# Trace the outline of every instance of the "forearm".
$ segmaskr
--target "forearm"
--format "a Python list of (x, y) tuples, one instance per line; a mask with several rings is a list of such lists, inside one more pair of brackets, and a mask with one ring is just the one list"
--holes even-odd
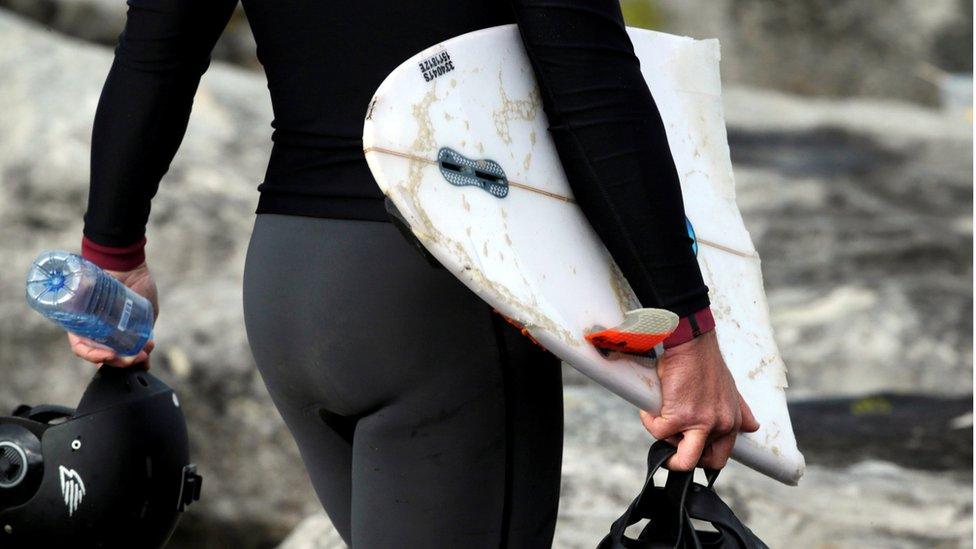
[(668, 143), (663, 121), (646, 84), (615, 0), (579, 2), (572, 0), (513, 0), (522, 36), (536, 74), (555, 145), (578, 203), (622, 270), (643, 306), (666, 308), (684, 317), (708, 306), (708, 295), (687, 233), (679, 179)]
[(138, 248), (132, 253), (140, 253), (152, 199), (184, 136), (194, 96), (201, 76), (209, 64), (209, 55), (215, 41), (230, 15), (236, 2), (225, 0), (196, 3), (192, 0), (130, 0), (126, 28), (120, 38), (114, 62), (104, 85), (95, 117), (92, 137), (91, 178), (84, 232), (90, 252), (93, 244), (109, 249)]
[(127, 246), (142, 239), (149, 213), (151, 201), (183, 138), (199, 76), (182, 71), (144, 72), (130, 68), (121, 58), (121, 51), (107, 78), (96, 113), (92, 134), (91, 177), (85, 224), (85, 236), (99, 244), (111, 246)]

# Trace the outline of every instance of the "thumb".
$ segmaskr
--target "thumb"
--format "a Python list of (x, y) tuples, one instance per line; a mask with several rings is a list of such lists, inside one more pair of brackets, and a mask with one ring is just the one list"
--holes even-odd
[(741, 432), (753, 432), (758, 431), (760, 425), (754, 416), (749, 406), (741, 396), (739, 398), (740, 406), (740, 410), (742, 418), (740, 429)]
[(701, 458), (707, 441), (707, 433), (701, 430), (696, 430), (685, 431), (682, 438), (679, 442), (677, 452), (671, 457), (667, 463), (667, 467), (673, 471), (692, 471)]

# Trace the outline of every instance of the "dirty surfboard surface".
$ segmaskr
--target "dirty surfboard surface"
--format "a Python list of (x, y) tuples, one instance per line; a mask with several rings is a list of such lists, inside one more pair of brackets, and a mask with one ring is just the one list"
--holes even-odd
[[(583, 339), (586, 332), (620, 323), (624, 312), (639, 305), (631, 289), (576, 204), (550, 138), (536, 85), (515, 25), (477, 31), (437, 44), (406, 61), (383, 82), (369, 105), (364, 130), (364, 147), (370, 168), (383, 192), (391, 199), (425, 248), (472, 290), (501, 312), (523, 324), (540, 343), (567, 363), (640, 408), (659, 410), (660, 390), (653, 360), (616, 354), (605, 358)], [(759, 432), (739, 437), (733, 457), (743, 463), (784, 483), (795, 484), (804, 470), (804, 460), (797, 448), (785, 400), (786, 372), (771, 330), (758, 256), (735, 203), (734, 185), (722, 109), (718, 43), (629, 28), (644, 75), (660, 109), (681, 180), (686, 211), (697, 237), (699, 262), (710, 293), (720, 346), (739, 388), (763, 426)]]

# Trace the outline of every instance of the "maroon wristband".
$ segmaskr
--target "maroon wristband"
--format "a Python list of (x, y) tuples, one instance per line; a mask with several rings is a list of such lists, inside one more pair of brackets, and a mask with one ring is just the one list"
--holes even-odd
[(145, 253), (146, 237), (142, 238), (137, 242), (128, 246), (120, 247), (107, 246), (96, 243), (88, 238), (83, 236), (82, 245), (82, 256), (103, 269), (115, 271), (129, 271), (145, 263)]
[(667, 349), (683, 344), (701, 335), (709, 332), (715, 330), (715, 323), (709, 306), (680, 319), (677, 327), (664, 342), (664, 347)]

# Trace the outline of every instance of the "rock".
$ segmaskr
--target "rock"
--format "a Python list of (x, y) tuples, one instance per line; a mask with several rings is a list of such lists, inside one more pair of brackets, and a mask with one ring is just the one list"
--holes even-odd
[(126, 2), (118, 0), (0, 0), (0, 7), (13, 11), (40, 23), (53, 30), (88, 41), (104, 44), (114, 44), (125, 23)]
[[(723, 470), (716, 484), (717, 491), (736, 513), (769, 547), (960, 547), (969, 545), (973, 530), (972, 515), (971, 470), (938, 473), (910, 470), (874, 459), (836, 466), (811, 465), (798, 487), (787, 487), (734, 463)], [(610, 524), (623, 512), (643, 484), (645, 452), (650, 442), (630, 407), (618, 399), (606, 400), (602, 389), (590, 384), (566, 390), (566, 421), (568, 428), (564, 454), (562, 495), (554, 547), (590, 549), (608, 532)], [(278, 549), (338, 549), (344, 546), (327, 517), (321, 511), (306, 518)], [(664, 473), (655, 478), (663, 483)]]
[(971, 395), (949, 398), (899, 394), (878, 394), (847, 398), (824, 398), (790, 402), (790, 413), (798, 443), (805, 451), (806, 463), (827, 466), (847, 466), (870, 460), (883, 460), (905, 467), (930, 471), (962, 471), (971, 469), (973, 461), (973, 420)]
[[(0, 8), (4, 8), (40, 23), (50, 29), (69, 36), (104, 45), (114, 47), (124, 27), (127, 7), (124, 0), (0, 0)], [(260, 66), (255, 57), (256, 46), (242, 7), (238, 6), (215, 47), (213, 58), (256, 69)]]
[[(279, 545), (277, 549), (342, 549), (346, 546), (328, 517), (322, 512), (318, 512), (305, 518), (287, 538)], [(380, 522), (376, 527), (383, 527)]]
[[(972, 481), (964, 476), (947, 476), (908, 470), (882, 462), (865, 462), (841, 470), (812, 465), (798, 488), (786, 487), (733, 463), (718, 477), (717, 491), (747, 525), (771, 547), (880, 547), (903, 548), (949, 546), (965, 546), (972, 537), (971, 500), (964, 485)], [(564, 492), (576, 482), (586, 485), (586, 494), (564, 496), (554, 546), (562, 548), (589, 548), (595, 546), (640, 488), (643, 478), (638, 474), (623, 474), (624, 470), (640, 467), (640, 462), (629, 467), (591, 459), (587, 472), (577, 469), (565, 473)], [(596, 470), (604, 472), (609, 465), (618, 468), (621, 474), (617, 477), (593, 479)]]
[(830, 96), (874, 96), (937, 104), (941, 82), (949, 72), (972, 73), (972, 4), (966, 0), (936, 0), (925, 2), (909, 0), (810, 0), (802, 2), (772, 2), (761, 0), (656, 0), (660, 30), (699, 38), (718, 37), (723, 44), (723, 79), (731, 83), (772, 88), (805, 95)]
[[(922, 472), (873, 460), (809, 467), (798, 487), (787, 487), (734, 463), (723, 471), (716, 484), (718, 492), (744, 522), (772, 547), (901, 547), (966, 545), (972, 536), (971, 490), (972, 474), (968, 466), (956, 472)], [(631, 407), (619, 399), (603, 399), (601, 388), (589, 383), (566, 390), (566, 435), (563, 470), (562, 499), (554, 547), (593, 548), (641, 488), (646, 465), (644, 461), (650, 440)]]
[(968, 395), (972, 389), (972, 132), (970, 122), (953, 114), (886, 102), (802, 100), (768, 92), (732, 88), (725, 98), (732, 158), (736, 169), (737, 200), (761, 257), (775, 331), (788, 368), (792, 397), (832, 394), (859, 394), (888, 390)]

